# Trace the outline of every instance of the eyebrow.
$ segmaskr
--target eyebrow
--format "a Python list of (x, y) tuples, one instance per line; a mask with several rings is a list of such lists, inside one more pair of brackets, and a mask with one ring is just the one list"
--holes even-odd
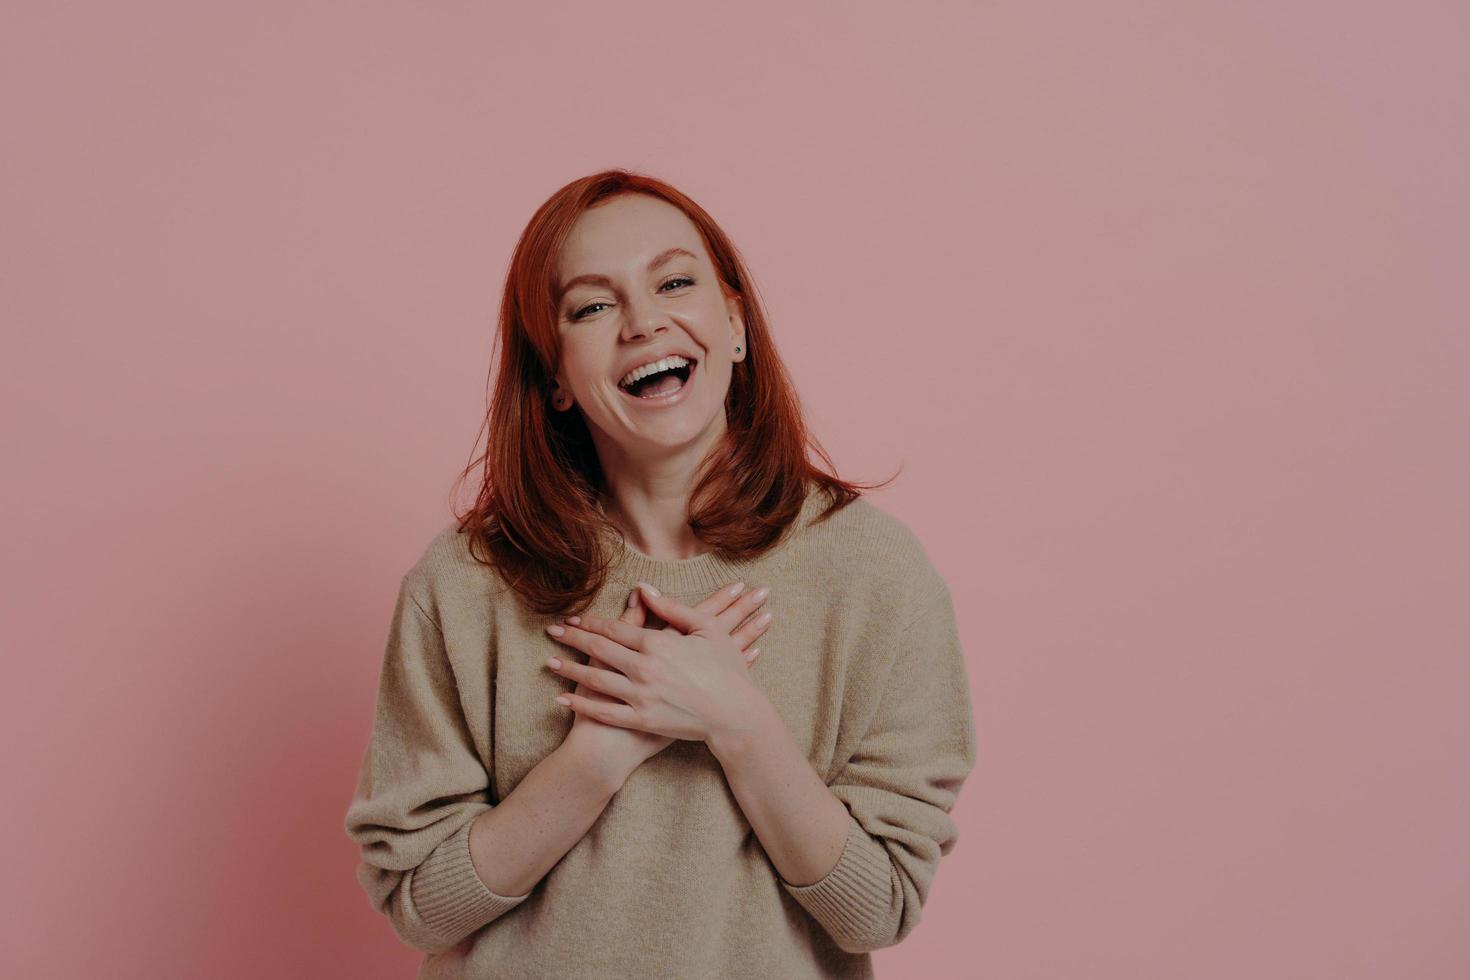
[[(558, 298), (562, 297), (574, 287), (580, 284), (592, 284), (610, 286), (612, 281), (606, 276), (598, 274), (584, 274), (570, 279), (558, 289)], [(676, 256), (682, 255), (692, 259), (698, 259), (693, 253), (682, 247), (676, 246), (666, 250), (651, 260), (647, 267), (650, 272)]]

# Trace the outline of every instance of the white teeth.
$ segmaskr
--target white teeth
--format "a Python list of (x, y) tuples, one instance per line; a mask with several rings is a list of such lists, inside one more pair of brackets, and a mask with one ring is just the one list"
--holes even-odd
[(636, 368), (625, 376), (619, 383), (620, 387), (628, 387), (640, 379), (656, 372), (686, 365), (690, 363), (688, 359), (678, 355), (672, 355), (658, 361)]

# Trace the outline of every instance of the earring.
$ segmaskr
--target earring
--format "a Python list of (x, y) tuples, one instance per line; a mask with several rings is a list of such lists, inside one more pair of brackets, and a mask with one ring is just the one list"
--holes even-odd
[(737, 345), (734, 349), (737, 354), (741, 351), (741, 347)]

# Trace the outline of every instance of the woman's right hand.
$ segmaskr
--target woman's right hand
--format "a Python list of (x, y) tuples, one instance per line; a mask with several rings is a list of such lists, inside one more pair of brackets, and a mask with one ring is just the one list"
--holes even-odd
[[(591, 755), (623, 775), (629, 774), (645, 761), (671, 744), (676, 739), (640, 730), (607, 724), (580, 713), (575, 713), (573, 725), (565, 740), (566, 744), (580, 746)], [(734, 586), (727, 586), (713, 593), (693, 607), (714, 616), (723, 625), (745, 654), (748, 667), (760, 655), (760, 649), (749, 646), (769, 627), (769, 622), (758, 624), (755, 619), (744, 622), (769, 599), (769, 594), (752, 601), (750, 591), (733, 592)], [(650, 619), (662, 624), (644, 605), (636, 587), (631, 593), (630, 604), (619, 618), (623, 622), (642, 627)], [(617, 699), (587, 687), (579, 682), (572, 693), (591, 700), (619, 703)], [(614, 669), (588, 654), (586, 663), (601, 669)], [(663, 624), (662, 629), (675, 630), (674, 626)]]

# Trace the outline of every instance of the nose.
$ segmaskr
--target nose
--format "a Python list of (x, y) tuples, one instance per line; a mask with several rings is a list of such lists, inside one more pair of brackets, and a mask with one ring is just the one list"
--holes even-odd
[(622, 337), (625, 341), (634, 341), (652, 337), (669, 329), (669, 317), (654, 300), (640, 297), (633, 297), (628, 300), (626, 307), (628, 314), (623, 324)]

